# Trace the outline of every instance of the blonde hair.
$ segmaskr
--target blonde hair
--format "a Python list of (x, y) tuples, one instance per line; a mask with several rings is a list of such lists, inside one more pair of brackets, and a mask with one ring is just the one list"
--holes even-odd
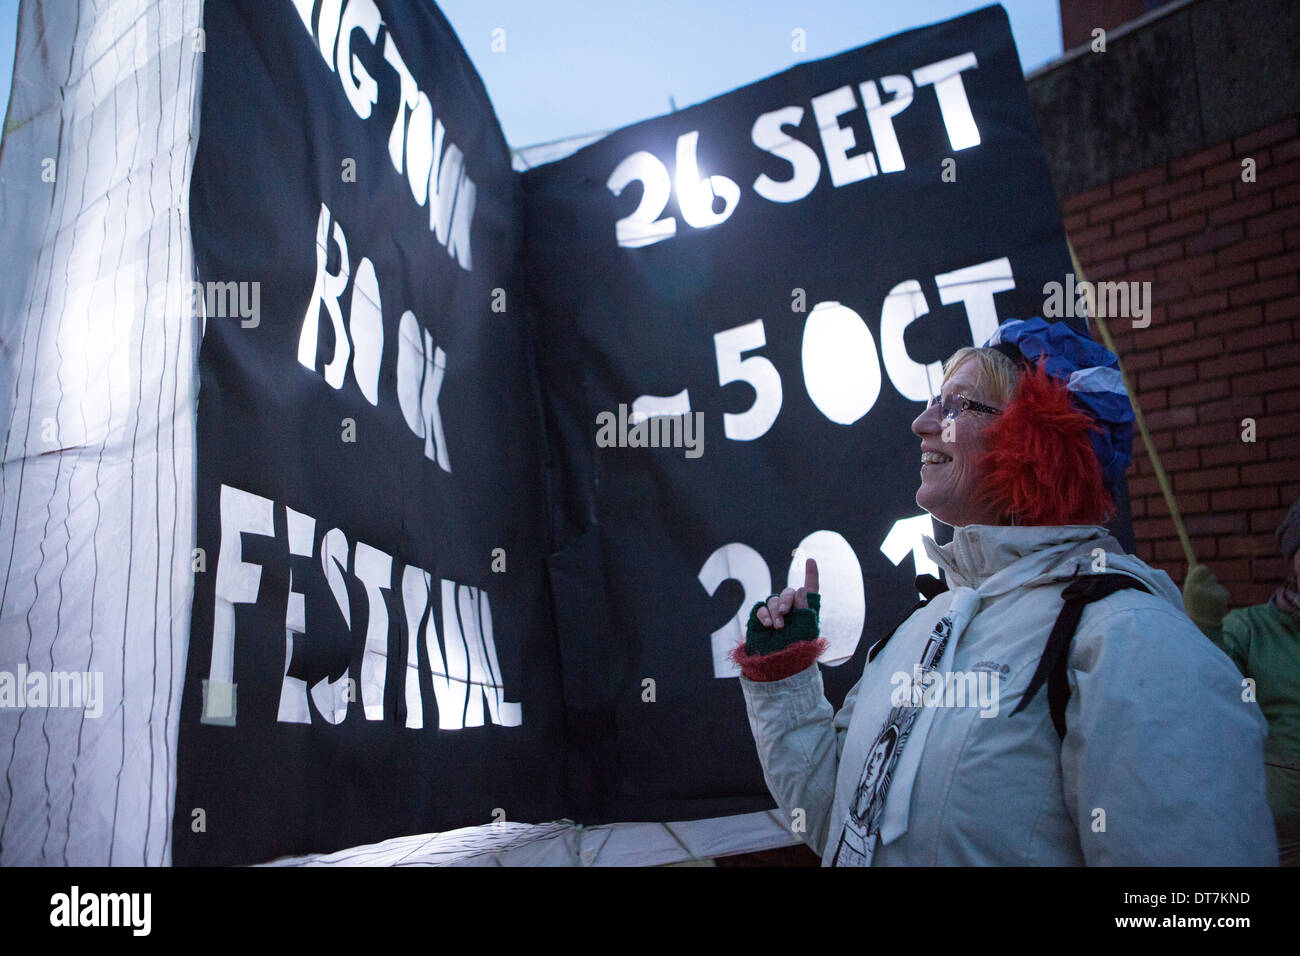
[(976, 365), (975, 387), (991, 401), (1004, 406), (1014, 396), (1022, 373), (1015, 362), (998, 350), (990, 348), (964, 347), (955, 352), (945, 363), (942, 384), (946, 384), (956, 371), (968, 361), (974, 361)]

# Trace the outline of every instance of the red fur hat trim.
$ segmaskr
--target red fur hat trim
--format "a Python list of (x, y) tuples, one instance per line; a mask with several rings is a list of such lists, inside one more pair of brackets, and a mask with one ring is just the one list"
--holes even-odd
[(1103, 524), (1115, 512), (1113, 500), (1105, 487), (1089, 434), (1099, 426), (1072, 402), (1067, 388), (1038, 365), (1024, 372), (1013, 400), (986, 430), (988, 450), (981, 462), (988, 501), (1023, 525)]
[(752, 655), (747, 653), (744, 642), (738, 643), (731, 653), (731, 659), (741, 667), (742, 676), (750, 680), (763, 682), (780, 680), (800, 672), (815, 662), (830, 644), (825, 637), (793, 643), (778, 651), (763, 655)]

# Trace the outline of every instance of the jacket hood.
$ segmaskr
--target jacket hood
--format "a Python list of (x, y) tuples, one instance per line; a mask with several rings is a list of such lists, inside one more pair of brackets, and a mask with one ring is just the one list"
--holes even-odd
[(1181, 592), (1166, 572), (1153, 568), (1133, 555), (1127, 554), (1104, 527), (1081, 525), (1051, 526), (1014, 526), (970, 525), (954, 529), (953, 541), (939, 546), (930, 537), (923, 538), (926, 552), (942, 568), (951, 585), (976, 588), (989, 597), (1023, 586), (1036, 586), (1067, 581), (1077, 575), (1105, 572), (1124, 573), (1141, 581), (1155, 595), (1167, 601), (1180, 612), (1185, 612)]

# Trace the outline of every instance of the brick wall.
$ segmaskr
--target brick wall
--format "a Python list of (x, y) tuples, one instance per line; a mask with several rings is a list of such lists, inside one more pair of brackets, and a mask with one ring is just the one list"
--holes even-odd
[[(1227, 140), (1064, 200), (1065, 227), (1088, 280), (1150, 281), (1153, 304), (1148, 328), (1133, 328), (1131, 319), (1115, 318), (1109, 324), (1122, 362), (1128, 372), (1197, 555), (1229, 589), (1233, 607), (1263, 602), (1285, 574), (1272, 533), (1292, 502), (1300, 497), (1300, 121), (1294, 116), (1257, 131)], [(1145, 448), (1137, 437), (1129, 484), (1139, 557), (1167, 571), (1181, 586), (1187, 564)], [(1242, 159), (1255, 159), (1256, 182), (1242, 182)], [(1243, 442), (1243, 418), (1255, 420), (1255, 442)]]

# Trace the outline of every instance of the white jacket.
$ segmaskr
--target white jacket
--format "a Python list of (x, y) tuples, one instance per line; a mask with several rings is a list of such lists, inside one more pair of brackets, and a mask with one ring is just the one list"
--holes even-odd
[[(884, 806), (882, 828), (872, 865), (1277, 865), (1276, 837), (1266, 800), (1263, 756), (1266, 722), (1231, 661), (1190, 622), (1170, 576), (1123, 552), (1102, 527), (1008, 527), (975, 525), (956, 529), (953, 542), (941, 547), (926, 539), (928, 553), (945, 569), (950, 588), (908, 619), (865, 670), (837, 715), (826, 699), (818, 665), (776, 682), (740, 680), (767, 787), (797, 832), (830, 865), (870, 748), (935, 626), (958, 597), (975, 609), (966, 628), (949, 641), (938, 672), (976, 675), (996, 700), (996, 717), (991, 706), (926, 706), (905, 746)], [(1124, 589), (1085, 608), (1068, 657), (1067, 737), (1060, 741), (1050, 718), (1047, 687), (1042, 687), (1024, 712), (1011, 716), (1030, 680), (1062, 603), (1060, 594), (1070, 577), (1103, 569), (1139, 578), (1152, 593)]]

